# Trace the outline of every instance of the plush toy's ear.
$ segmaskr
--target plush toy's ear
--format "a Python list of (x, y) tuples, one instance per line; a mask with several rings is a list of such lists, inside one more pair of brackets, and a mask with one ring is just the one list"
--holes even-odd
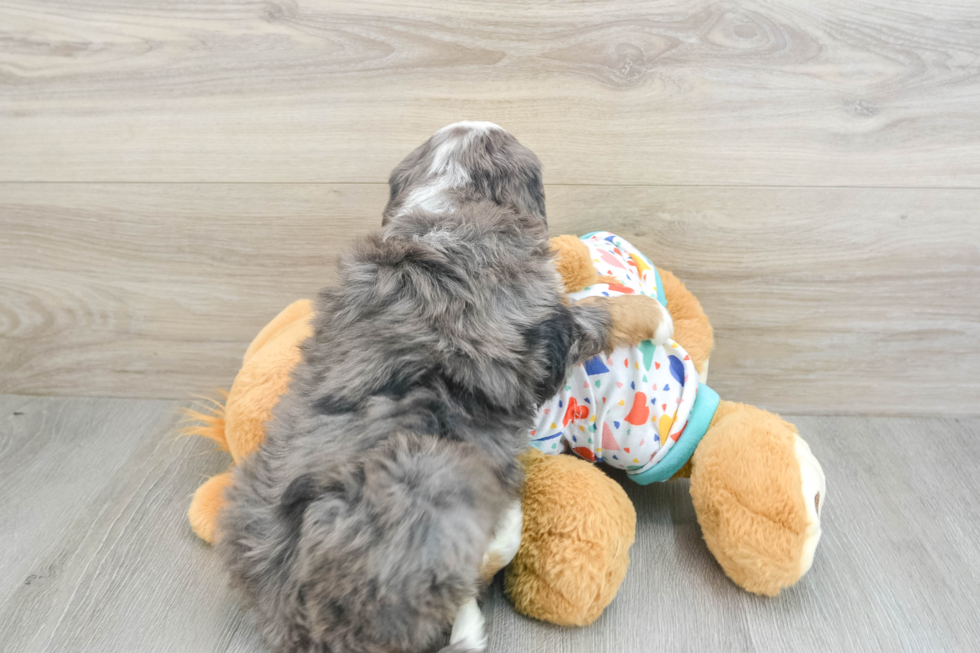
[(578, 237), (571, 235), (560, 235), (552, 238), (550, 242), (552, 250), (555, 254), (555, 265), (562, 278), (566, 292), (575, 292), (581, 290), (598, 281), (598, 273), (593, 264), (587, 247)]
[(658, 271), (674, 326), (673, 339), (684, 348), (691, 358), (703, 382), (707, 379), (708, 362), (713, 346), (713, 330), (709, 320), (697, 299), (674, 274), (658, 267)]

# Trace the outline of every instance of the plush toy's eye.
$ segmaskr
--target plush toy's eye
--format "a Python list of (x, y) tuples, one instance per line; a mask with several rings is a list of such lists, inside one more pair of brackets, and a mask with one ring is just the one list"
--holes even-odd
[(815, 509), (819, 517), (820, 513), (820, 502), (821, 496), (819, 492), (817, 492), (815, 496), (814, 502), (815, 504)]

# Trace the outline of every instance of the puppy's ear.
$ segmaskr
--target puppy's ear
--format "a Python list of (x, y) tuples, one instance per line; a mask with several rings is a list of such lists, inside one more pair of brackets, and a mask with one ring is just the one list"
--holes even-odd
[(308, 504), (318, 496), (320, 489), (312, 474), (304, 474), (294, 479), (285, 490), (280, 501), (279, 508), (284, 517), (289, 518), (302, 514)]
[(529, 348), (542, 366), (543, 377), (536, 388), (535, 398), (540, 403), (552, 397), (558, 390), (565, 379), (575, 335), (575, 323), (568, 309), (562, 306), (553, 316), (534, 326), (526, 336)]
[(432, 137), (404, 158), (392, 171), (389, 178), (389, 200), (384, 210), (382, 218), (382, 226), (386, 226), (390, 220), (402, 205), (411, 189), (420, 183), (425, 179), (428, 168), (428, 156), (432, 148)]

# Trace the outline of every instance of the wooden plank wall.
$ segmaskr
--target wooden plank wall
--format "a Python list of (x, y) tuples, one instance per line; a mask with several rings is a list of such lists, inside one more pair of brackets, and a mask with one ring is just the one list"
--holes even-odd
[(977, 414), (980, 398), (980, 8), (974, 1), (715, 2), (364, 2), (216, 0), (0, 0), (0, 393), (177, 398), (230, 383), (248, 340), (280, 307), (334, 279), (333, 262), (350, 240), (378, 225), (390, 167), (436, 128), (459, 119), (491, 119), (513, 132), (544, 161), (551, 226), (555, 232), (617, 231), (689, 283), (717, 327), (710, 381), (724, 396), (791, 413)]

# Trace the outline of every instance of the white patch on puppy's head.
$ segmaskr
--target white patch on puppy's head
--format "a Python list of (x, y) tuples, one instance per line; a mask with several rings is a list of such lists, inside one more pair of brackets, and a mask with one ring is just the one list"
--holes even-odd
[(502, 129), (494, 123), (483, 121), (461, 121), (447, 126), (436, 132), (434, 139), (442, 139), (433, 152), (428, 170), (429, 178), (425, 184), (413, 189), (403, 204), (399, 213), (405, 214), (416, 208), (435, 213), (451, 213), (454, 209), (452, 202), (447, 195), (447, 191), (465, 186), (470, 180), (470, 176), (458, 159), (458, 155), (470, 145), (477, 136)]
[(503, 130), (500, 126), (494, 123), (487, 121), (461, 121), (445, 126), (436, 133), (440, 133), (457, 129), (464, 129), (471, 130), (478, 133), (487, 133), (492, 130)]

